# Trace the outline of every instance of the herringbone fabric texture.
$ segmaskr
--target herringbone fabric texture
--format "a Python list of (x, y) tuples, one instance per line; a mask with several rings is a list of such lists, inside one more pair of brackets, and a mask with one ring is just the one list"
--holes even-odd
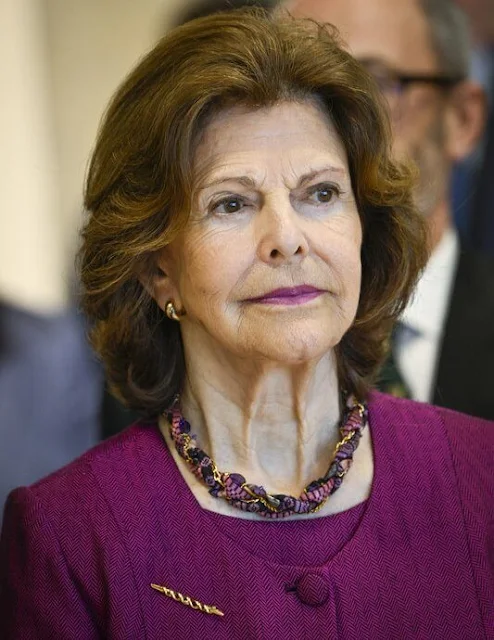
[[(494, 639), (494, 424), (420, 404), (374, 393), (370, 403), (370, 428), (374, 446), (375, 470), (372, 492), (366, 503), (343, 514), (302, 522), (247, 522), (202, 511), (188, 489), (155, 426), (135, 425), (36, 485), (15, 491), (8, 501), (0, 547), (0, 639), (131, 639), (188, 640), (192, 637), (219, 640), (427, 640)], [(204, 613), (149, 587), (153, 582), (223, 611), (224, 617)]]

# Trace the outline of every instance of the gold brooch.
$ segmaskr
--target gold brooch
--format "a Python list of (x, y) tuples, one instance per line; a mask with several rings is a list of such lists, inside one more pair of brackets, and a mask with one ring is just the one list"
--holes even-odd
[(164, 586), (154, 584), (149, 585), (157, 591), (183, 604), (192, 608), (206, 613), (220, 616), (224, 616), (224, 613), (215, 606), (210, 605), (206, 605), (200, 602)]

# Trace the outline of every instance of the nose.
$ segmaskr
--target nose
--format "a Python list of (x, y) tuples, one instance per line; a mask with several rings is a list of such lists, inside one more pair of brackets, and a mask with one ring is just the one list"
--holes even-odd
[(302, 260), (309, 253), (309, 244), (303, 229), (303, 221), (293, 208), (288, 198), (278, 197), (272, 202), (266, 201), (259, 217), (259, 232), (258, 253), (259, 257), (263, 262), (273, 265)]

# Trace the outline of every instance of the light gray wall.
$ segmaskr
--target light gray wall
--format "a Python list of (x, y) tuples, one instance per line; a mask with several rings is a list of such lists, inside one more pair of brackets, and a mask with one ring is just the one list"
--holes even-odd
[(43, 310), (59, 306), (67, 300), (67, 285), (72, 275), (72, 261), (81, 214), (82, 185), (88, 158), (102, 113), (113, 91), (133, 65), (165, 30), (184, 0), (2, 0), (0, 20), (0, 61), (3, 85), (9, 87), (0, 119), (0, 133), (3, 149), (0, 171), (2, 182), (0, 201), (0, 296), (27, 307)]

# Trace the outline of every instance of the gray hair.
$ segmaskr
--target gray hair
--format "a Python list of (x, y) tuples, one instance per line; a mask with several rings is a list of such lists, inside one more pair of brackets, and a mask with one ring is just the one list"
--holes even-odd
[(470, 61), (470, 41), (469, 26), (465, 14), (452, 0), (420, 0), (420, 5), (425, 15), (430, 31), (433, 48), (437, 57), (440, 71), (446, 75), (456, 77), (467, 77), (469, 73)]

